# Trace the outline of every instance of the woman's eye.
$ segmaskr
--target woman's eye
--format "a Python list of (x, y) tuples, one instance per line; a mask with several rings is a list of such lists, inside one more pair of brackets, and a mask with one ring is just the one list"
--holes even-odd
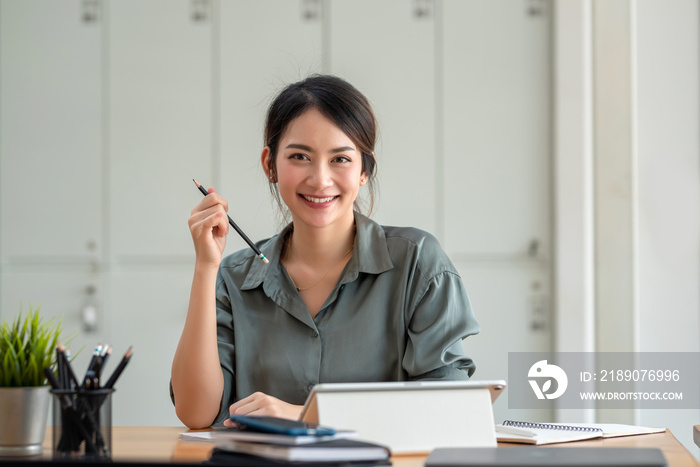
[(289, 156), (289, 159), (294, 160), (303, 160), (307, 159), (307, 156), (303, 154), (299, 153), (296, 153)]
[(338, 162), (343, 163), (351, 162), (351, 159), (346, 156), (338, 156), (333, 159), (334, 162)]

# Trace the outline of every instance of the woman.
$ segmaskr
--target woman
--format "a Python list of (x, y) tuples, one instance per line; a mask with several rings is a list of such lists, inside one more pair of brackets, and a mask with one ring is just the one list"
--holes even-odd
[(345, 80), (331, 76), (313, 76), (287, 87), (278, 95), (268, 110), (261, 164), (279, 203), (287, 206), (292, 222), (277, 235), (256, 245), (271, 262), (265, 265), (249, 248), (221, 259), (228, 231), (227, 202), (212, 189), (193, 210), (189, 222), (196, 253), (195, 269), (187, 318), (172, 366), (172, 395), (178, 417), (190, 428), (201, 428), (225, 420), (233, 413), (297, 418), (312, 386), (324, 382), (394, 381), (424, 379), (468, 379), (476, 367), (464, 353), (461, 340), (479, 331), (460, 277), (433, 236), (413, 228), (382, 227), (355, 210), (360, 187), (368, 185), (372, 196), (374, 187), (376, 123), (369, 101)]

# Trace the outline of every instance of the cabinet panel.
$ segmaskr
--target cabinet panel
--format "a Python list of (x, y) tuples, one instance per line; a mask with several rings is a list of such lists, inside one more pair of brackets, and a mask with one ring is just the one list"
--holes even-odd
[[(220, 71), (220, 124), (218, 128), (220, 144), (220, 170), (211, 181), (200, 181), (205, 184), (220, 184), (219, 191), (229, 201), (229, 214), (254, 242), (277, 233), (280, 226), (277, 207), (269, 193), (269, 187), (260, 164), (265, 116), (269, 103), (284, 86), (322, 70), (322, 19), (319, 1), (293, 2), (286, 0), (269, 0), (250, 2), (245, 0), (225, 1), (220, 4), (220, 42), (218, 55)], [(228, 239), (227, 252), (232, 252), (247, 246), (232, 229)]]
[(46, 2), (31, 0), (1, 0), (0, 5), (0, 127), (0, 250), (3, 262), (30, 259), (34, 261), (70, 257), (72, 261), (94, 260), (101, 241), (102, 223), (101, 41), (101, 17), (84, 22), (81, 0)]
[(137, 267), (119, 268), (111, 273), (110, 288), (111, 294), (109, 323), (114, 351), (106, 373), (110, 374), (128, 347), (133, 345), (133, 357), (116, 385), (117, 391), (113, 399), (113, 425), (155, 425), (159, 426), (180, 425), (169, 397), (170, 368), (184, 323), (187, 310), (192, 274), (191, 267), (182, 265), (170, 268), (166, 271), (159, 267)]
[[(373, 217), (380, 223), (387, 224), (416, 226), (435, 233), (436, 223), (435, 208), (436, 204), (435, 89), (435, 29), (433, 11), (416, 10), (416, 2), (396, 0), (378, 2), (370, 0), (339, 0), (330, 2), (330, 70), (348, 80), (370, 99), (377, 115), (380, 140), (376, 149), (379, 188), (381, 196)], [(420, 2), (430, 7), (432, 2)]]
[(444, 5), (444, 74), (444, 157), (446, 248), (451, 253), (505, 257), (525, 254), (531, 241), (536, 240), (541, 250), (549, 251), (550, 238), (550, 70), (549, 21), (546, 1), (537, 3), (538, 8), (530, 8), (532, 2), (504, 0), (483, 1), (445, 0)]
[[(35, 307), (41, 306), (40, 316), (62, 321), (63, 337), (76, 336), (70, 343), (64, 341), (74, 357), (73, 366), (76, 374), (83, 375), (87, 367), (92, 351), (97, 344), (111, 341), (105, 320), (107, 296), (103, 276), (87, 270), (83, 271), (72, 268), (72, 270), (47, 268), (26, 267), (21, 271), (2, 274), (1, 288), (3, 292), (0, 303), (2, 314), (1, 318), (10, 321), (16, 317), (21, 309), (26, 312), (30, 305)], [(92, 331), (87, 331), (83, 326), (83, 310), (89, 306), (94, 307), (96, 320), (95, 326)]]
[[(472, 306), (481, 330), (479, 334), (464, 340), (465, 353), (475, 360), (476, 371), (473, 377), (478, 380), (497, 379), (508, 379), (508, 352), (546, 352), (550, 350), (551, 334), (551, 296), (549, 267), (545, 264), (504, 262), (471, 262), (456, 262), (456, 266), (468, 290)], [(494, 417), (499, 422), (508, 419), (539, 421), (551, 421), (551, 410), (508, 409), (507, 392), (494, 405)]]
[(187, 223), (189, 212), (201, 196), (192, 183), (192, 178), (207, 178), (211, 172), (212, 126), (211, 83), (211, 12), (206, 9), (194, 11), (190, 0), (119, 0), (109, 4), (109, 94), (110, 219), (111, 249), (115, 259), (169, 258), (190, 255), (193, 251)]

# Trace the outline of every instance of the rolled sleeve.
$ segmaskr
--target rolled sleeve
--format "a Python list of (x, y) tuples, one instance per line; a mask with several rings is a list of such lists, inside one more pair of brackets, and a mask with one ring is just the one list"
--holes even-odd
[(216, 304), (217, 330), (218, 351), (224, 384), (222, 396), (220, 403), (220, 410), (215, 423), (222, 423), (228, 416), (228, 408), (235, 395), (234, 379), (235, 369), (235, 355), (233, 319), (231, 308), (224, 280), (219, 280), (217, 286), (216, 295), (217, 299)]
[(408, 335), (407, 346), (403, 361), (404, 368), (411, 379), (447, 379), (454, 380), (467, 379), (475, 372), (475, 365), (472, 359), (465, 355), (462, 340), (469, 336), (479, 332), (479, 327), (472, 311), (466, 290), (459, 275), (452, 271), (444, 271), (427, 280), (424, 293), (420, 294), (418, 300), (408, 321), (407, 331)]

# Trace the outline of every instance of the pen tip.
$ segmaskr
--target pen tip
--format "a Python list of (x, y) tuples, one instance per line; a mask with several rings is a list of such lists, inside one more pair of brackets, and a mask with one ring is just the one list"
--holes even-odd
[(194, 178), (193, 181), (198, 188), (200, 185)]

